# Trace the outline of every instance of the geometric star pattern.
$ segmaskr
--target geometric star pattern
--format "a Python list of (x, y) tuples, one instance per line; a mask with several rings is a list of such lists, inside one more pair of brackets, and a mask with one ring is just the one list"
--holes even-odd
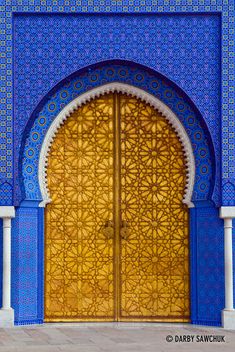
[[(111, 321), (115, 320), (130, 321), (189, 321), (188, 208), (182, 203), (186, 180), (185, 160), (181, 144), (176, 133), (164, 117), (153, 108), (140, 100), (123, 94), (118, 94), (120, 117), (120, 179), (121, 189), (119, 200), (122, 228), (118, 235), (114, 229), (115, 225), (113, 217), (114, 211), (114, 158), (116, 154), (116, 146), (114, 142), (114, 123), (113, 94), (108, 94), (95, 99), (80, 107), (67, 119), (56, 135), (49, 154), (47, 174), (48, 185), (52, 201), (46, 208), (46, 239), (45, 302), (45, 321)], [(116, 265), (115, 255), (119, 256), (119, 266)], [(118, 289), (114, 279), (118, 277)], [(114, 312), (118, 304), (118, 314)]]
[(113, 240), (106, 238), (103, 230), (107, 221), (112, 220), (113, 208), (113, 135), (112, 108), (112, 96), (106, 96), (94, 100), (76, 110), (66, 121), (57, 134), (52, 146), (48, 162), (48, 183), (52, 202), (47, 206), (46, 217), (46, 239), (45, 308), (45, 320), (93, 320), (113, 318)]
[(120, 101), (121, 107), (121, 184), (122, 188), (121, 199), (121, 208), (122, 218), (127, 224), (128, 233), (127, 239), (122, 241), (121, 250), (121, 317), (128, 320), (178, 320), (183, 321), (189, 319), (189, 272), (188, 263), (189, 259), (188, 226), (188, 207), (182, 203), (186, 180), (185, 161), (181, 143), (176, 133), (163, 116), (153, 108), (138, 99), (121, 95)]

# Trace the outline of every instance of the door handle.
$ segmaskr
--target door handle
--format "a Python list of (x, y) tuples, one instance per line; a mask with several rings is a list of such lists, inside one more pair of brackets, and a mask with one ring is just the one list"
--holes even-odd
[(123, 220), (121, 224), (121, 228), (120, 232), (121, 234), (121, 238), (126, 240), (127, 239), (130, 232), (130, 229), (127, 221)]
[(112, 239), (114, 236), (114, 232), (113, 221), (109, 220), (110, 221), (107, 221), (105, 225), (103, 230), (104, 234), (107, 239)]

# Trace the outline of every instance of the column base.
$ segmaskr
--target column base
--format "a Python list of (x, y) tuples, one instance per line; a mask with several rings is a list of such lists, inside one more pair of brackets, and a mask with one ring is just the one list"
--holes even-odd
[(6, 309), (1, 308), (0, 311), (0, 328), (5, 327), (13, 327), (14, 325), (14, 310), (12, 308)]
[(222, 324), (223, 328), (228, 329), (235, 330), (235, 310), (228, 310), (224, 309), (222, 312)]

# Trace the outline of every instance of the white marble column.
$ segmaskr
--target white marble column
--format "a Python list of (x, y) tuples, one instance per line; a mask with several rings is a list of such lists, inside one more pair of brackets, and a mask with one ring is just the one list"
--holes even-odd
[(233, 258), (232, 235), (232, 227), (233, 229), (232, 222), (233, 218), (235, 218), (235, 207), (221, 207), (220, 212), (220, 217), (224, 219), (224, 259), (225, 281), (225, 307), (222, 313), (222, 323), (224, 328), (231, 329), (235, 330), (235, 314), (233, 298), (233, 292), (234, 294), (233, 285)]
[(8, 327), (14, 325), (14, 311), (11, 306), (11, 220), (15, 215), (15, 211), (14, 207), (10, 206), (0, 206), (0, 217), (3, 221), (3, 262), (2, 285), (2, 307), (0, 310), (0, 327)]

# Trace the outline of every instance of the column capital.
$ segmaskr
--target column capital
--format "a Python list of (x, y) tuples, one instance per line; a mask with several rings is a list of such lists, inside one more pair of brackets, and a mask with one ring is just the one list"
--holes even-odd
[(235, 218), (235, 206), (222, 206), (220, 209), (220, 218), (224, 218), (224, 219), (228, 218), (233, 219), (231, 218)]
[(15, 207), (13, 206), (0, 206), (0, 218), (14, 218), (15, 216)]

